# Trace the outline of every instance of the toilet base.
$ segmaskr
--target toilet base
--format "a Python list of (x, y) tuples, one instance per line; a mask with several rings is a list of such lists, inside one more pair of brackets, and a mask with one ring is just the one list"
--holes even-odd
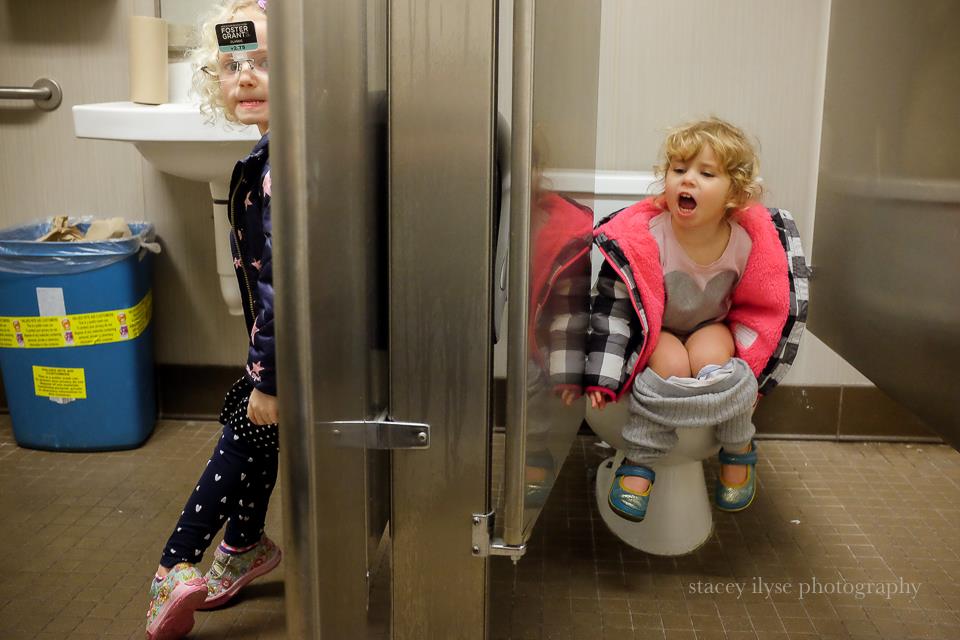
[(615, 471), (623, 460), (624, 454), (618, 451), (616, 455), (603, 461), (598, 468), (596, 480), (596, 497), (601, 516), (610, 530), (630, 546), (654, 555), (673, 556), (688, 554), (699, 548), (710, 538), (713, 528), (711, 505), (706, 488), (702, 461), (693, 461), (654, 465), (656, 480), (649, 502), (646, 518), (640, 523), (631, 522), (615, 514), (608, 504), (608, 494)]

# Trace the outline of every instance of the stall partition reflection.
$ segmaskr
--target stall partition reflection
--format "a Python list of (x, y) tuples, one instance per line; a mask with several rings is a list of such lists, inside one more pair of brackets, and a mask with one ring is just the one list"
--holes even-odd
[(529, 353), (527, 376), (527, 442), (524, 483), (525, 492), (524, 507), (530, 517), (543, 507), (566, 453), (571, 432), (575, 433), (582, 419), (581, 394), (590, 306), (590, 252), (594, 214), (592, 209), (569, 196), (544, 188), (542, 175), (530, 207), (530, 295), (528, 333)]
[[(547, 3), (516, 0), (514, 8), (510, 249), (505, 495), (503, 509), (503, 540), (508, 547), (521, 549), (530, 535), (584, 416), (581, 391), (590, 298), (590, 253), (593, 223), (592, 182), (596, 167), (596, 123), (599, 68), (600, 3), (569, 0)], [(575, 175), (590, 184), (581, 194), (556, 183), (555, 175)]]

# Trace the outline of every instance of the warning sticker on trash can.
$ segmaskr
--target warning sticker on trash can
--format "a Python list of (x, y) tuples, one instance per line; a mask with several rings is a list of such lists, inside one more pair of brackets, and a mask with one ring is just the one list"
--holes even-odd
[(87, 399), (84, 368), (65, 368), (33, 366), (33, 372), (35, 395), (45, 397), (80, 399)]
[(148, 292), (141, 301), (131, 308), (81, 314), (52, 316), (0, 317), (0, 348), (53, 348), (98, 345), (135, 339), (146, 330), (152, 315), (152, 290)]

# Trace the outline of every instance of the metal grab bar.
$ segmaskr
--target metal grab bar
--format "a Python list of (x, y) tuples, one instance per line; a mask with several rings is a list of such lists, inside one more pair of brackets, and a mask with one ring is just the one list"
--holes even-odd
[(40, 78), (30, 87), (0, 87), (0, 99), (9, 100), (19, 100), (24, 99), (33, 100), (39, 109), (49, 111), (57, 109), (62, 101), (62, 92), (58, 83), (48, 78)]

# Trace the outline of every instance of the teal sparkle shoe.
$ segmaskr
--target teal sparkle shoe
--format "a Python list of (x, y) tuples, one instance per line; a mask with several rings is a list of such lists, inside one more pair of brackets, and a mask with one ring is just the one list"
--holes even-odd
[(162, 580), (152, 580), (150, 588), (151, 599), (148, 607), (146, 633), (147, 640), (172, 640), (181, 638), (191, 631), (194, 625), (194, 613), (203, 603), (207, 593), (207, 586), (203, 577), (194, 566), (186, 563), (181, 563), (174, 566)]
[(248, 583), (270, 572), (279, 565), (282, 555), (281, 551), (271, 539), (264, 534), (260, 541), (248, 551), (234, 555), (228, 553), (218, 546), (211, 566), (205, 577), (207, 588), (206, 600), (197, 608), (204, 610), (215, 608), (224, 604), (232, 598)]
[(751, 441), (751, 450), (746, 453), (729, 453), (722, 449), (719, 453), (719, 460), (721, 464), (741, 465), (747, 465), (747, 477), (743, 482), (735, 485), (729, 486), (723, 482), (722, 475), (718, 474), (715, 495), (715, 504), (720, 510), (728, 512), (736, 512), (746, 509), (753, 501), (756, 495), (756, 478), (757, 448), (755, 443)]
[(527, 454), (525, 469), (525, 489), (524, 508), (536, 508), (543, 507), (549, 495), (556, 477), (555, 463), (548, 449), (541, 449)]
[[(629, 464), (625, 461), (616, 471), (608, 496), (608, 503), (614, 513), (623, 518), (635, 522), (641, 522), (645, 517), (650, 495), (656, 476), (654, 471), (646, 467)], [(651, 483), (644, 493), (637, 493), (625, 487), (622, 480), (623, 477), (637, 477), (646, 478)]]

